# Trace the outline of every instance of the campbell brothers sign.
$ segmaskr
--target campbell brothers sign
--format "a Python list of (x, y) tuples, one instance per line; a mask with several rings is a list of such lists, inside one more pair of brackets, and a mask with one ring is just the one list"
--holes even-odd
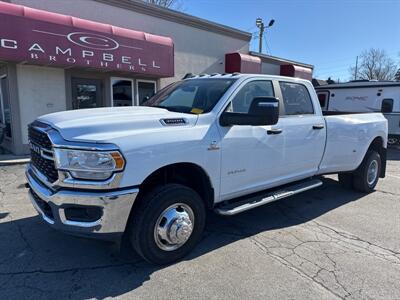
[[(158, 77), (168, 77), (174, 75), (174, 52), (172, 40), (169, 38), (151, 35), (135, 31), (61, 15), (2, 2), (0, 2), (0, 60), (31, 63), (35, 64), (66, 67), (94, 68), (109, 71), (120, 71), (152, 75)], [(72, 23), (76, 26), (68, 25)]]

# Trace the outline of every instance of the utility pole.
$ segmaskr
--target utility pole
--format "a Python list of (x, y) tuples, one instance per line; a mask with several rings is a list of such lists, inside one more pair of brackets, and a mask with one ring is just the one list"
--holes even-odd
[(357, 80), (358, 70), (358, 57), (357, 55), (356, 60), (355, 69), (354, 80)]
[(262, 53), (262, 44), (264, 31), (265, 27), (263, 22), (261, 18), (257, 18), (256, 21), (256, 25), (259, 29), (259, 53)]
[(273, 19), (271, 19), (268, 25), (269, 26), (265, 26), (263, 21), (261, 18), (257, 18), (256, 21), (256, 25), (259, 29), (259, 53), (262, 53), (262, 46), (264, 31), (265, 29), (270, 27), (274, 24), (275, 20)]

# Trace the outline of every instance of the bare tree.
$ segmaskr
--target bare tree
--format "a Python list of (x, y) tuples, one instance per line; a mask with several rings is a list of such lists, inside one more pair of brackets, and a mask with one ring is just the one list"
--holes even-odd
[(400, 68), (399, 68), (396, 73), (395, 75), (395, 79), (396, 81), (400, 81)]
[(349, 71), (352, 78), (367, 80), (394, 80), (397, 69), (396, 62), (388, 56), (384, 50), (371, 48), (371, 49), (363, 51), (359, 58), (360, 63), (357, 68), (357, 72), (355, 66), (350, 67)]
[(181, 8), (181, 2), (178, 0), (142, 0), (145, 2), (150, 3), (152, 4), (161, 6), (167, 8), (180, 10)]

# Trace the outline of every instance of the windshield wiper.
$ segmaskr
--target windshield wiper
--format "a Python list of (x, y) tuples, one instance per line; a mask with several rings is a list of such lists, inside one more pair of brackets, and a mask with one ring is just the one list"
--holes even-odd
[(172, 107), (165, 106), (159, 105), (154, 105), (156, 106), (151, 106), (153, 107), (162, 108), (172, 112), (184, 113), (189, 114), (196, 114), (190, 111), (182, 111), (182, 109), (181, 108), (172, 106)]
[(154, 106), (150, 106), (153, 107), (165, 109), (169, 111), (175, 111), (170, 107), (160, 105), (156, 105)]

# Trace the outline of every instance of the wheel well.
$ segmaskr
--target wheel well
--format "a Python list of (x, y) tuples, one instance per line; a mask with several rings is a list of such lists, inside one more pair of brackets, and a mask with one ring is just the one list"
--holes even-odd
[(380, 156), (382, 161), (382, 165), (380, 177), (383, 178), (385, 177), (386, 167), (386, 148), (384, 148), (384, 142), (382, 137), (376, 137), (371, 143), (368, 149), (369, 150), (373, 150), (379, 153)]
[(148, 176), (139, 187), (140, 191), (140, 194), (145, 194), (156, 186), (161, 184), (176, 183), (190, 187), (198, 193), (203, 200), (207, 208), (212, 209), (214, 202), (214, 191), (209, 177), (205, 171), (198, 165), (191, 163), (176, 163), (160, 168)]
[(369, 147), (368, 150), (374, 150), (378, 152), (381, 156), (383, 149), (383, 139), (380, 137), (376, 137), (372, 142)]

